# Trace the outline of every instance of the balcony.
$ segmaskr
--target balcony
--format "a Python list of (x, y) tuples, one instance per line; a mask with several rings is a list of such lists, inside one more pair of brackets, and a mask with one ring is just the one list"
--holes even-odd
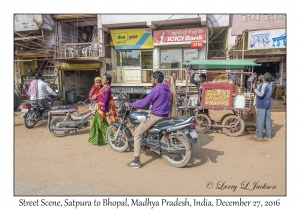
[(80, 60), (84, 60), (88, 59), (89, 60), (100, 60), (100, 58), (106, 57), (110, 57), (110, 47), (105, 47), (105, 57), (102, 51), (103, 47), (101, 43), (96, 42), (88, 42), (84, 43), (65, 43), (60, 47), (57, 48), (55, 57), (58, 59), (63, 59)]

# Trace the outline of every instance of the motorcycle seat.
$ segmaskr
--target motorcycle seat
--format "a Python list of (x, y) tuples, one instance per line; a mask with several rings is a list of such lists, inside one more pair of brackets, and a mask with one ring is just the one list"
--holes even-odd
[(37, 100), (23, 100), (22, 104), (23, 103), (28, 103), (32, 105), (33, 106), (37, 106), (38, 102), (37, 104)]
[(63, 110), (66, 109), (73, 109), (78, 110), (78, 107), (73, 105), (60, 105), (52, 107), (52, 110), (56, 110), (63, 109)]
[(164, 118), (160, 120), (153, 125), (158, 126), (163, 126), (161, 127), (168, 126), (174, 125), (173, 126), (176, 124), (184, 122), (184, 121), (189, 118), (183, 117), (172, 117), (170, 118)]

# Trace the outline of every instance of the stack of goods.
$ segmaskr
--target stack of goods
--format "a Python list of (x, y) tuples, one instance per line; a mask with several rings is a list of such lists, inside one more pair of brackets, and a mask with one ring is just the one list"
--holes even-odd
[(205, 104), (213, 105), (228, 106), (229, 106), (229, 104), (230, 90), (220, 89), (207, 89), (205, 92)]
[(232, 107), (232, 103), (233, 89), (234, 85), (232, 84), (228, 84), (210, 83), (204, 83), (202, 86), (202, 97), (201, 106), (209, 108), (230, 108)]

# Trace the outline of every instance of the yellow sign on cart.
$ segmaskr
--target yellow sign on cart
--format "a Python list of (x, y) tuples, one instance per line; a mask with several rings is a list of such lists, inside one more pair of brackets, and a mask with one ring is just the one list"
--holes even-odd
[(131, 49), (129, 50), (138, 49), (154, 49), (152, 35), (152, 30), (149, 28), (142, 28), (140, 29), (129, 29), (111, 30), (111, 35), (113, 42), (114, 48), (117, 49)]

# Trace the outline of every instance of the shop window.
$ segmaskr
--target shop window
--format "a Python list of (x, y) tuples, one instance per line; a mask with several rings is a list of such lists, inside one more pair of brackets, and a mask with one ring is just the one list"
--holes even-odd
[(161, 49), (160, 52), (160, 68), (162, 69), (166, 69), (183, 68), (182, 63), (183, 62), (190, 60), (200, 59), (199, 58), (199, 51), (198, 49), (182, 48), (176, 48), (174, 49)]
[(166, 69), (181, 68), (182, 58), (182, 49), (161, 49), (160, 52), (160, 68), (162, 69)]
[(184, 58), (183, 61), (185, 62), (191, 60), (195, 60), (199, 59), (199, 50), (197, 49), (184, 49), (183, 52), (184, 50), (183, 56), (184, 54)]
[(117, 58), (117, 66), (127, 66), (140, 67), (140, 50), (117, 50), (117, 54), (116, 52)]

